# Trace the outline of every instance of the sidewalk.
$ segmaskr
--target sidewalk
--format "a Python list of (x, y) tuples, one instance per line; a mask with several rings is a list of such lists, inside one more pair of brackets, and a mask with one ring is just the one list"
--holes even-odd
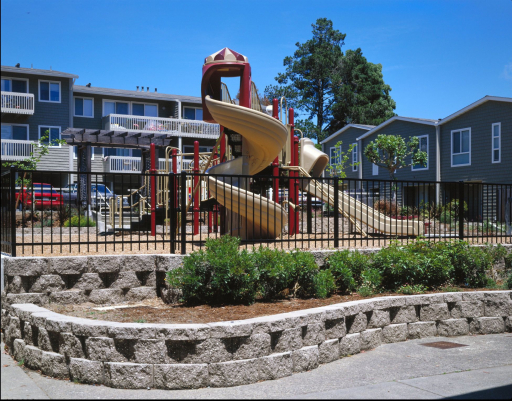
[[(126, 398), (130, 399), (147, 398), (169, 399), (180, 398), (327, 398), (432, 399), (439, 398), (512, 399), (512, 333), (494, 335), (453, 337), (449, 338), (440, 337), (383, 345), (376, 349), (324, 365), (313, 371), (297, 374), (278, 380), (262, 382), (251, 385), (227, 388), (205, 388), (197, 390), (128, 390), (79, 384), (45, 377), (38, 373), (21, 369), (2, 349), (1, 364), (1, 399), (66, 398), (76, 399), (91, 398)], [(438, 349), (419, 345), (439, 341), (445, 341), (468, 345), (464, 347), (448, 349)]]

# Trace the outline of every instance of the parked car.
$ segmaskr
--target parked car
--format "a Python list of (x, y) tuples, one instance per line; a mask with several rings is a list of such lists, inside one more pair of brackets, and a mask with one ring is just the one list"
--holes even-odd
[[(299, 191), (299, 205), (304, 208), (307, 206), (307, 193)], [(285, 200), (288, 200), (288, 190), (286, 189), (287, 190), (280, 189), (279, 192), (279, 203), (281, 203)], [(311, 203), (313, 208), (317, 207), (321, 207), (323, 205), (323, 201), (320, 199), (313, 196), (311, 198)]]
[[(91, 186), (91, 207), (94, 209), (98, 209), (101, 207), (106, 207), (109, 203), (110, 198), (118, 196), (112, 192), (106, 185), (93, 183)], [(70, 184), (63, 190), (63, 194), (66, 198), (65, 202), (73, 203), (77, 204), (78, 194), (78, 183), (73, 183), (75, 184)], [(127, 206), (129, 205), (127, 197), (123, 197), (123, 206)]]
[[(31, 188), (24, 188), (20, 199), (21, 203), (26, 202), (27, 209), (39, 209), (37, 210), (50, 209), (55, 210), (60, 208), (63, 204), (63, 197), (51, 184), (41, 183), (33, 183)], [(19, 188), (16, 195), (17, 197), (19, 193)]]

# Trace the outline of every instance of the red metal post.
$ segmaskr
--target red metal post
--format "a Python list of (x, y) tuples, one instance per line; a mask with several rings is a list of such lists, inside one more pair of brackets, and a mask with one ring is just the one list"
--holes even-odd
[[(220, 145), (220, 159), (219, 163), (222, 163), (227, 161), (226, 152), (226, 139), (223, 126), (220, 126), (220, 130), (222, 139), (221, 138)], [(225, 223), (225, 219), (226, 215), (224, 206), (220, 205), (218, 205), (218, 209), (220, 216), (220, 234), (224, 234), (226, 230)]]
[[(290, 151), (290, 166), (295, 166), (296, 164), (294, 148), (294, 119), (293, 108), (289, 108), (289, 119), (288, 123), (291, 125), (290, 136), (290, 149), (286, 151)], [(299, 204), (295, 196), (296, 191), (295, 190), (295, 171), (289, 171), (289, 190), (288, 197), (289, 201), (295, 205)], [(296, 235), (296, 223), (295, 214), (292, 207), (289, 204), (288, 211), (288, 219), (289, 235)]]
[[(299, 172), (295, 170), (294, 175), (294, 195), (295, 203), (297, 206), (300, 202), (299, 197)], [(295, 166), (299, 166), (299, 138), (296, 136), (293, 137), (294, 150), (294, 154)], [(294, 212), (295, 221), (294, 226), (295, 224), (295, 234), (298, 234), (299, 230), (299, 224), (300, 216), (299, 211), (297, 208)]]
[[(274, 178), (273, 183), (273, 197), (274, 202), (279, 203), (279, 180), (278, 178)], [(279, 157), (277, 156), (273, 162), (272, 164), (273, 168), (273, 176), (276, 177), (279, 175)], [(274, 98), (272, 102), (273, 106), (273, 109), (272, 114), (274, 118), (278, 119), (278, 100)]]
[[(172, 149), (171, 154), (172, 170), (173, 174), (177, 174), (177, 149)], [(179, 205), (179, 198), (178, 191), (179, 185), (177, 177), (175, 177), (174, 184), (174, 192), (171, 192), (171, 195), (175, 197), (174, 205)], [(178, 223), (177, 214), (174, 220), (175, 221), (177, 225)], [(171, 230), (175, 230), (177, 228), (172, 226)], [(176, 211), (172, 211), (173, 214)]]
[(156, 171), (156, 159), (155, 144), (151, 142), (150, 147), (150, 168), (151, 180), (150, 178), (151, 186), (151, 235), (156, 237), (156, 175), (155, 177)]
[[(201, 188), (199, 188), (193, 197), (193, 201), (194, 227), (194, 235), (199, 234), (199, 208)], [(199, 182), (199, 142), (194, 140), (194, 177), (192, 191), (193, 192)]]

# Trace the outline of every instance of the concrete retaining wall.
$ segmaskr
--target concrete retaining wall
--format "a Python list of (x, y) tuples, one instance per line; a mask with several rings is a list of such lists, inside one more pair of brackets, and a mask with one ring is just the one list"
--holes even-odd
[(382, 344), (435, 336), (453, 336), (512, 332), (512, 291), (489, 291), (485, 292), (465, 292), (410, 296), (384, 297), (338, 304), (306, 310), (239, 321), (204, 324), (139, 324), (117, 323), (70, 317), (55, 313), (33, 304), (3, 304), (1, 324), (9, 352), (26, 366), (53, 377), (68, 378), (84, 383), (96, 383), (118, 388), (147, 388), (178, 389), (233, 386), (280, 378), (299, 372), (310, 370), (348, 355), (375, 348)]

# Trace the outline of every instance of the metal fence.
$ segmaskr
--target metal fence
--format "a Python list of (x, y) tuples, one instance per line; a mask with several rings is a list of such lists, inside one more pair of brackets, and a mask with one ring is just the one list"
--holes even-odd
[[(374, 247), (386, 246), (393, 240), (407, 242), (422, 237), (430, 241), (461, 239), (476, 243), (494, 242), (512, 243), (511, 217), (512, 213), (512, 184), (371, 180), (274, 176), (212, 175), (183, 172), (176, 174), (91, 173), (52, 171), (19, 171), (12, 169), (1, 175), (1, 251), (14, 256), (47, 255), (71, 255), (98, 253), (186, 253), (203, 248), (207, 239), (229, 234), (240, 237), (242, 246), (249, 249), (259, 245), (287, 249), (314, 249)], [(90, 188), (65, 185), (75, 177), (89, 176)]]

